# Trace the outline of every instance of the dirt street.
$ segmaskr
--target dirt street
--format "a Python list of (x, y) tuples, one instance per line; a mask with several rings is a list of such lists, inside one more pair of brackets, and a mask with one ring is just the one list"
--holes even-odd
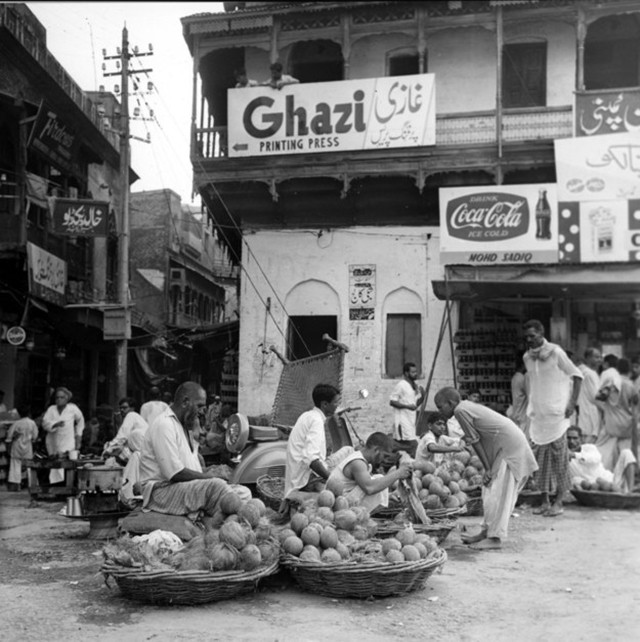
[[(89, 523), (58, 516), (63, 502), (32, 502), (28, 492), (10, 493), (0, 490), (0, 638), (7, 641), (56, 639), (68, 642), (91, 640), (137, 641), (186, 640), (334, 641), (433, 640), (495, 641), (536, 640), (572, 642), (578, 640), (640, 640), (640, 511), (602, 511), (569, 505), (561, 518), (545, 518), (533, 515), (529, 507), (518, 507), (511, 521), (511, 536), (502, 551), (474, 552), (461, 544), (457, 529), (443, 543), (449, 557), (441, 572), (430, 578), (425, 589), (397, 598), (371, 600), (335, 599), (300, 592), (285, 571), (265, 581), (258, 593), (233, 600), (192, 607), (158, 607), (135, 603), (120, 596), (117, 586), (108, 587), (99, 572), (102, 542), (87, 538)], [(475, 524), (479, 518), (463, 517), (458, 523)]]

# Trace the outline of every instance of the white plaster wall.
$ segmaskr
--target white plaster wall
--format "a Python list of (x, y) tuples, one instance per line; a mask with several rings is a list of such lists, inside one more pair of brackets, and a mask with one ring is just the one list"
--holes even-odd
[[(444, 29), (427, 33), (428, 72), (436, 75), (437, 114), (494, 110), (496, 98), (496, 30), (475, 25), (457, 29)], [(576, 38), (574, 25), (563, 22), (534, 21), (513, 23), (504, 22), (504, 44), (544, 41), (548, 42), (547, 57), (547, 106), (561, 106), (572, 104), (576, 69)], [(389, 52), (401, 48), (417, 48), (416, 38), (402, 33), (388, 33), (364, 37), (353, 42), (350, 61), (351, 78), (364, 78), (386, 76), (386, 57)]]
[[(345, 359), (343, 398), (344, 405), (360, 405), (364, 408), (353, 415), (358, 431), (366, 435), (375, 430), (391, 428), (392, 414), (388, 399), (396, 380), (384, 377), (384, 331), (383, 314), (385, 302), (391, 295), (405, 297), (411, 309), (394, 311), (412, 312), (417, 307), (423, 316), (422, 382), (431, 371), (444, 305), (434, 297), (430, 280), (443, 277), (438, 257), (438, 239), (428, 237), (437, 234), (437, 227), (355, 227), (326, 231), (318, 237), (318, 229), (287, 231), (259, 231), (245, 236), (241, 298), (239, 393), (239, 411), (248, 415), (266, 414), (271, 411), (281, 371), (280, 360), (272, 353), (263, 353), (262, 348), (273, 344), (282, 354), (286, 353), (287, 314), (334, 314), (338, 315), (338, 340), (350, 347)], [(375, 319), (371, 321), (349, 321), (349, 264), (374, 264), (376, 268), (376, 292)], [(452, 379), (451, 358), (448, 342), (444, 343), (437, 361), (430, 396), (440, 385), (450, 385)], [(371, 393), (367, 401), (358, 401), (357, 394), (360, 388), (367, 388)], [(264, 309), (268, 296), (270, 300), (272, 318)]]

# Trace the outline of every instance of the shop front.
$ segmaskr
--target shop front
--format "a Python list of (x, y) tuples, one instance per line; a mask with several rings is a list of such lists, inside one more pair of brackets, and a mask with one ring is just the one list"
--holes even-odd
[[(457, 327), (453, 329), (450, 348), (455, 367), (455, 383), (462, 391), (478, 390), (483, 401), (494, 404), (503, 412), (510, 403), (510, 381), (519, 364), (524, 346), (522, 325), (529, 319), (538, 319), (545, 325), (547, 338), (579, 358), (590, 345), (621, 357), (631, 358), (640, 353), (640, 264), (627, 258), (627, 262), (564, 262), (563, 244), (569, 231), (565, 231), (567, 204), (555, 199), (555, 185), (502, 186), (441, 189), (441, 260), (444, 265), (444, 279), (432, 282), (434, 293), (439, 299), (453, 302), (457, 307)], [(543, 190), (549, 193), (550, 232), (547, 239), (540, 239), (540, 201)], [(573, 230), (580, 248), (579, 229)], [(592, 239), (582, 239), (582, 246), (590, 244)]]

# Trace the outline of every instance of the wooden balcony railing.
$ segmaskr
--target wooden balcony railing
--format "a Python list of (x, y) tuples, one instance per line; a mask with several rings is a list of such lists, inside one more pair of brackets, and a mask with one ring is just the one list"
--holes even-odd
[[(542, 107), (505, 110), (502, 116), (502, 141), (506, 143), (549, 140), (573, 136), (573, 106), (553, 107), (555, 108)], [(496, 115), (494, 111), (456, 114), (447, 114), (436, 116), (436, 146), (441, 147), (497, 143)], [(193, 149), (193, 159), (222, 159), (228, 157), (228, 138), (226, 126), (195, 129)]]

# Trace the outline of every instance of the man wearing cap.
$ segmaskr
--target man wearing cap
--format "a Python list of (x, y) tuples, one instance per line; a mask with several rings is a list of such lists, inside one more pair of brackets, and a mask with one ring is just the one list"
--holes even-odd
[(147, 425), (151, 425), (155, 418), (158, 416), (168, 408), (168, 404), (161, 400), (161, 390), (156, 386), (152, 386), (149, 390), (149, 397), (148, 401), (142, 404), (140, 408), (140, 415)]

